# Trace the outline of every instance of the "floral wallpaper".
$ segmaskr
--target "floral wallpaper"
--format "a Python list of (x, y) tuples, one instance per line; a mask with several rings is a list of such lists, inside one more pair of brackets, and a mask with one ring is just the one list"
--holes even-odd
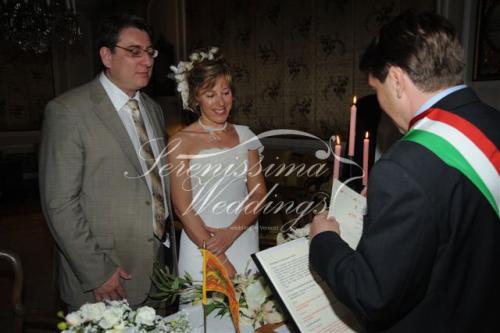
[(0, 53), (0, 131), (16, 131), (39, 130), (41, 126), (42, 113), (48, 101), (54, 97), (54, 90), (52, 70), (52, 57), (47, 53), (35, 56), (32, 54), (8, 48), (4, 48)]
[(257, 133), (270, 129), (291, 128), (306, 131), (327, 139), (334, 133), (340, 133), (345, 139), (348, 127), (349, 111), (353, 95), (362, 96), (372, 93), (367, 84), (365, 75), (357, 70), (360, 56), (380, 26), (399, 13), (402, 8), (407, 8), (410, 1), (384, 0), (379, 1), (357, 0), (315, 0), (311, 1), (289, 0), (218, 0), (206, 1), (186, 0), (187, 40), (188, 52), (207, 46), (219, 46), (235, 70), (235, 106), (232, 116), (232, 122), (248, 125)]

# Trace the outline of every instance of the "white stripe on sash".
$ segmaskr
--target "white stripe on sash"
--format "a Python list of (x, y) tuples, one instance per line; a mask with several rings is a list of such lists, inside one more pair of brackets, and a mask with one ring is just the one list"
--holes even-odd
[(440, 121), (436, 121), (428, 118), (425, 118), (416, 123), (413, 129), (417, 129), (427, 131), (439, 136), (444, 139), (457, 149), (466, 160), (472, 167), (483, 181), (493, 196), (498, 207), (500, 207), (500, 177), (492, 163), (478, 147), (465, 135), (460, 131), (452, 126)]

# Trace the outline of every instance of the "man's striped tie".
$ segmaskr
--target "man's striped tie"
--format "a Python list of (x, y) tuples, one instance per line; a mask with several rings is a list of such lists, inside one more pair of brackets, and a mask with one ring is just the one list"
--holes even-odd
[(140, 148), (140, 157), (144, 159), (147, 167), (152, 189), (153, 197), (154, 221), (153, 228), (155, 236), (161, 240), (164, 235), (165, 229), (165, 218), (169, 215), (165, 210), (162, 182), (160, 176), (158, 166), (154, 166), (155, 162), (155, 159), (149, 139), (139, 107), (138, 100), (131, 99), (126, 103), (131, 110), (134, 123), (138, 134), (141, 147)]

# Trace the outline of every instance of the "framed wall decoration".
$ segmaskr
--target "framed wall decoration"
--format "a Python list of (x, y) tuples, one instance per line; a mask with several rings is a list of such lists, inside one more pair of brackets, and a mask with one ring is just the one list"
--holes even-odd
[(500, 80), (500, 0), (478, 0), (478, 9), (477, 26), (475, 44), (473, 81)]

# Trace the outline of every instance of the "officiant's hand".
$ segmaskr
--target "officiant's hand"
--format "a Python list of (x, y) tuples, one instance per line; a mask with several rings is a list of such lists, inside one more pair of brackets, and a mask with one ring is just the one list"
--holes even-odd
[(240, 233), (230, 227), (228, 228), (214, 228), (206, 226), (205, 227), (212, 236), (206, 243), (206, 249), (207, 249), (216, 255), (224, 254), (231, 245), (234, 241), (239, 235)]
[(322, 232), (327, 231), (332, 231), (340, 235), (340, 231), (338, 222), (332, 217), (328, 219), (328, 213), (329, 212), (325, 211), (315, 216), (312, 222), (310, 227), (309, 238), (312, 240), (314, 236)]
[(114, 274), (102, 285), (98, 288), (94, 290), (94, 295), (97, 302), (108, 299), (109, 300), (117, 300), (121, 299), (126, 298), (126, 293), (123, 287), (122, 287), (120, 279), (124, 279), (128, 280), (131, 279), (131, 275), (122, 269), (123, 268), (118, 267)]

